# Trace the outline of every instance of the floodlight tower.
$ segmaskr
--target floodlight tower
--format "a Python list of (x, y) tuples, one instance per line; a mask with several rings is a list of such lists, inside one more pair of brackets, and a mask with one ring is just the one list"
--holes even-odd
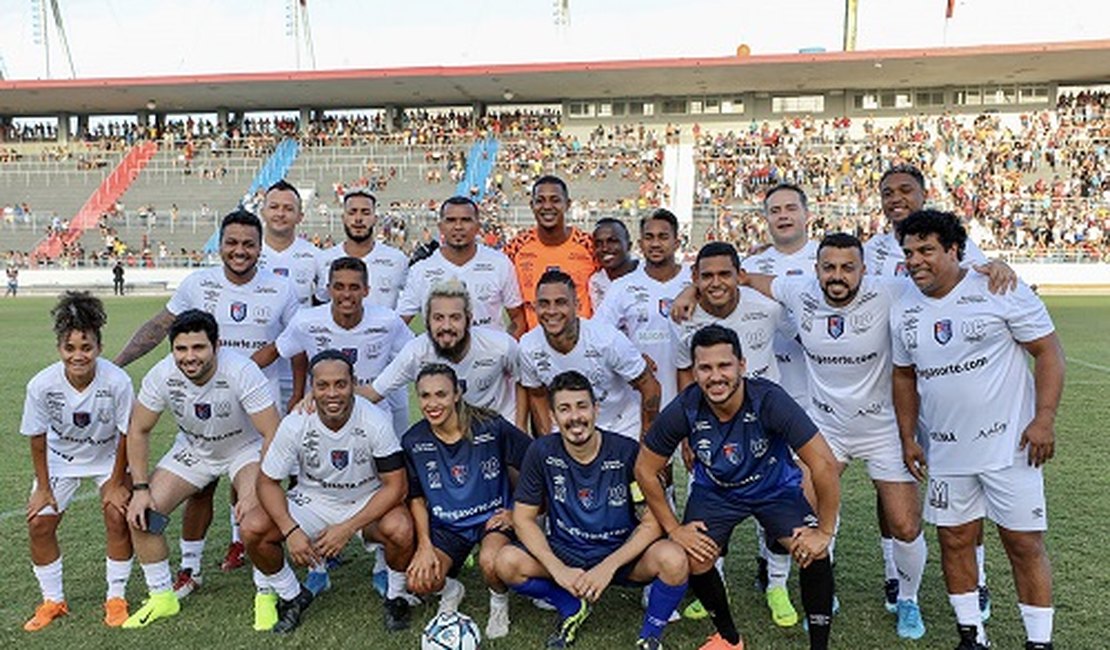
[(71, 79), (77, 77), (72, 55), (65, 30), (64, 23), (58, 0), (31, 0), (31, 11), (32, 25), (34, 44), (43, 46), (46, 77), (51, 78), (51, 71), (49, 33), (47, 13), (47, 1), (49, 5), (52, 20), (68, 64)]
[(294, 47), (296, 66), (299, 71), (302, 67), (302, 56), (307, 58), (311, 69), (316, 69), (316, 63), (307, 4), (307, 0), (287, 0), (286, 7), (286, 35), (292, 38)]
[(553, 0), (553, 17), (556, 28), (560, 33), (564, 33), (570, 25), (570, 15), (569, 0)]

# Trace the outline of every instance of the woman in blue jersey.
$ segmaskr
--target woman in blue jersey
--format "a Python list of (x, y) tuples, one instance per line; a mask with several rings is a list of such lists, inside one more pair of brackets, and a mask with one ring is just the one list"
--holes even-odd
[(416, 378), (416, 392), (424, 418), (411, 427), (401, 440), (408, 467), (410, 506), (416, 529), (417, 548), (407, 572), (408, 589), (417, 594), (441, 593), (440, 612), (457, 610), (465, 591), (456, 576), (475, 545), (479, 545), (479, 566), (490, 591), (490, 617), (486, 630), (486, 638), (498, 638), (508, 634), (508, 591), (495, 572), (494, 561), (498, 551), (511, 540), (512, 533), (510, 469), (518, 471), (531, 438), (493, 411), (472, 406), (463, 400), (464, 390), (451, 366), (435, 363), (423, 367)]
[(102, 301), (87, 292), (66, 292), (51, 312), (60, 360), (37, 373), (28, 383), (20, 432), (29, 439), (35, 479), (26, 510), (33, 568), (44, 600), (23, 628), (32, 632), (44, 628), (55, 619), (68, 613), (62, 578), (62, 557), (57, 538), (57, 527), (83, 479), (91, 478), (99, 489), (107, 539), (105, 624), (119, 627), (128, 616), (125, 589), (132, 565), (132, 545), (125, 514), (130, 494), (130, 481), (126, 472), (125, 438), (133, 400), (132, 382), (125, 371), (101, 357), (101, 330), (107, 319)]

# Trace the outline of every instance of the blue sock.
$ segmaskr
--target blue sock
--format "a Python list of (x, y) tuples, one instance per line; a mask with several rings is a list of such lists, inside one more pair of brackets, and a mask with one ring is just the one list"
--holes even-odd
[(663, 628), (667, 625), (671, 614), (675, 610), (686, 592), (687, 582), (675, 586), (669, 585), (657, 578), (652, 582), (650, 594), (640, 633), (640, 638), (661, 638)]
[(580, 600), (551, 580), (539, 578), (530, 578), (519, 585), (509, 586), (516, 592), (527, 597), (547, 600), (557, 609), (562, 619), (573, 615), (579, 611), (580, 605)]

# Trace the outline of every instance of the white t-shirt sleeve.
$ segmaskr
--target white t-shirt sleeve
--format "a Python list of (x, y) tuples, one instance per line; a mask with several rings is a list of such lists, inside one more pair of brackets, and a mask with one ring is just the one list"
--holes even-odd
[(253, 361), (246, 359), (241, 371), (239, 381), (242, 391), (239, 401), (245, 412), (251, 415), (258, 413), (275, 404), (269, 381), (259, 368)]
[(1023, 282), (1019, 282), (1017, 288), (1004, 296), (997, 297), (1006, 301), (1006, 308), (1005, 315), (1007, 324), (1015, 340), (1021, 343), (1027, 343), (1048, 335), (1055, 331), (1053, 322), (1042, 300)]
[(773, 299), (790, 309), (795, 309), (795, 299), (809, 280), (779, 275), (774, 277), (771, 283), (771, 291)]
[(281, 325), (286, 328), (292, 321), (301, 308), (301, 304), (299, 300), (293, 284), (288, 283), (287, 299), (282, 311)]
[(775, 314), (775, 328), (777, 332), (787, 339), (793, 339), (797, 334), (797, 327), (792, 318), (791, 319), (787, 310), (781, 303), (772, 301)]
[(167, 303), (166, 310), (175, 316), (189, 309), (197, 307), (193, 299), (194, 292), (193, 290), (195, 273), (184, 278)]
[(329, 301), (328, 285), (328, 275), (331, 262), (334, 258), (329, 254), (322, 253), (317, 256), (316, 267), (315, 296), (318, 302), (324, 303)]
[(518, 341), (506, 333), (505, 337), (507, 346), (505, 365), (508, 375), (514, 382), (519, 382), (521, 378), (521, 372), (519, 346)]
[(164, 359), (152, 368), (143, 378), (138, 397), (138, 402), (152, 412), (161, 413), (167, 407), (166, 398), (163, 392), (167, 361), (172, 364), (172, 360)]
[(608, 291), (600, 303), (594, 305), (594, 319), (612, 326), (617, 329), (621, 329), (621, 304), (620, 294), (613, 291)]
[(499, 266), (501, 271), (500, 276), (502, 278), (501, 291), (501, 297), (503, 306), (508, 309), (513, 309), (523, 305), (523, 299), (517, 276), (511, 262), (506, 258), (501, 258)]
[(961, 265), (966, 267), (972, 264), (984, 264), (990, 261), (969, 235), (966, 241), (964, 256)]
[(686, 336), (686, 329), (684, 325), (677, 324), (672, 321), (669, 323), (671, 335), (671, 339), (674, 351), (674, 365), (676, 369), (686, 369), (692, 367), (692, 360), (689, 348), (689, 337)]
[(268, 477), (275, 480), (284, 480), (292, 474), (297, 462), (297, 456), (296, 451), (298, 434), (303, 425), (305, 416), (297, 414), (291, 414), (282, 420), (266, 453), (262, 460), (261, 471)]
[(382, 410), (378, 410), (373, 418), (371, 445), (371, 454), (376, 458), (385, 458), (391, 455), (401, 452), (398, 434), (394, 432), (391, 418)]
[(129, 377), (121, 371), (122, 377), (119, 378), (118, 384), (115, 389), (115, 416), (118, 431), (126, 435), (133, 406), (134, 396), (134, 392)]
[(895, 367), (907, 367), (915, 365), (914, 361), (905, 345), (905, 338), (906, 334), (898, 317), (902, 309), (900, 304), (896, 303), (891, 311), (890, 320), (890, 330), (892, 345), (892, 362)]
[(396, 313), (401, 316), (414, 316), (422, 312), (421, 298), (424, 296), (424, 274), (422, 269), (413, 268), (399, 297), (397, 305)]
[(418, 369), (416, 359), (416, 348), (417, 342), (411, 342), (403, 347), (371, 383), (373, 390), (383, 397), (394, 391), (402, 388), (415, 379)]
[(23, 436), (35, 436), (45, 434), (49, 425), (48, 415), (45, 408), (45, 401), (42, 397), (39, 378), (37, 374), (27, 385), (26, 393), (20, 431)]
[(534, 388), (543, 386), (543, 382), (534, 364), (530, 358), (530, 355), (525, 352), (525, 348), (522, 344), (518, 358), (520, 379), (519, 380), (522, 386), (526, 388)]
[(620, 376), (630, 382), (638, 378), (645, 371), (647, 364), (641, 353), (624, 334), (614, 328), (609, 330), (611, 333), (609, 345), (604, 346), (609, 363)]
[(288, 324), (277, 338), (275, 344), (279, 356), (286, 358), (290, 358), (302, 352), (306, 352), (306, 347), (300, 333), (301, 318), (294, 318), (292, 322)]

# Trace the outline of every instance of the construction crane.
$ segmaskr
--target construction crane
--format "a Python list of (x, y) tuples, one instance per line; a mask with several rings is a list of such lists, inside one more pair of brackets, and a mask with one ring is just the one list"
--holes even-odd
[[(46, 78), (52, 78), (51, 67), (49, 32), (49, 23), (52, 22), (56, 31), (67, 61), (71, 78), (77, 78), (73, 57), (70, 48), (59, 3), (59, 0), (31, 0), (31, 12), (34, 43), (43, 46)], [(49, 3), (50, 19), (48, 22), (47, 11)]]
[(316, 70), (316, 62), (307, 5), (307, 0), (287, 0), (286, 9), (286, 35), (292, 37), (294, 46), (296, 66), (299, 71), (302, 67), (302, 56), (306, 57), (312, 70)]
[(843, 51), (854, 51), (856, 46), (858, 8), (858, 0), (845, 0), (845, 13), (844, 24), (843, 47)]

